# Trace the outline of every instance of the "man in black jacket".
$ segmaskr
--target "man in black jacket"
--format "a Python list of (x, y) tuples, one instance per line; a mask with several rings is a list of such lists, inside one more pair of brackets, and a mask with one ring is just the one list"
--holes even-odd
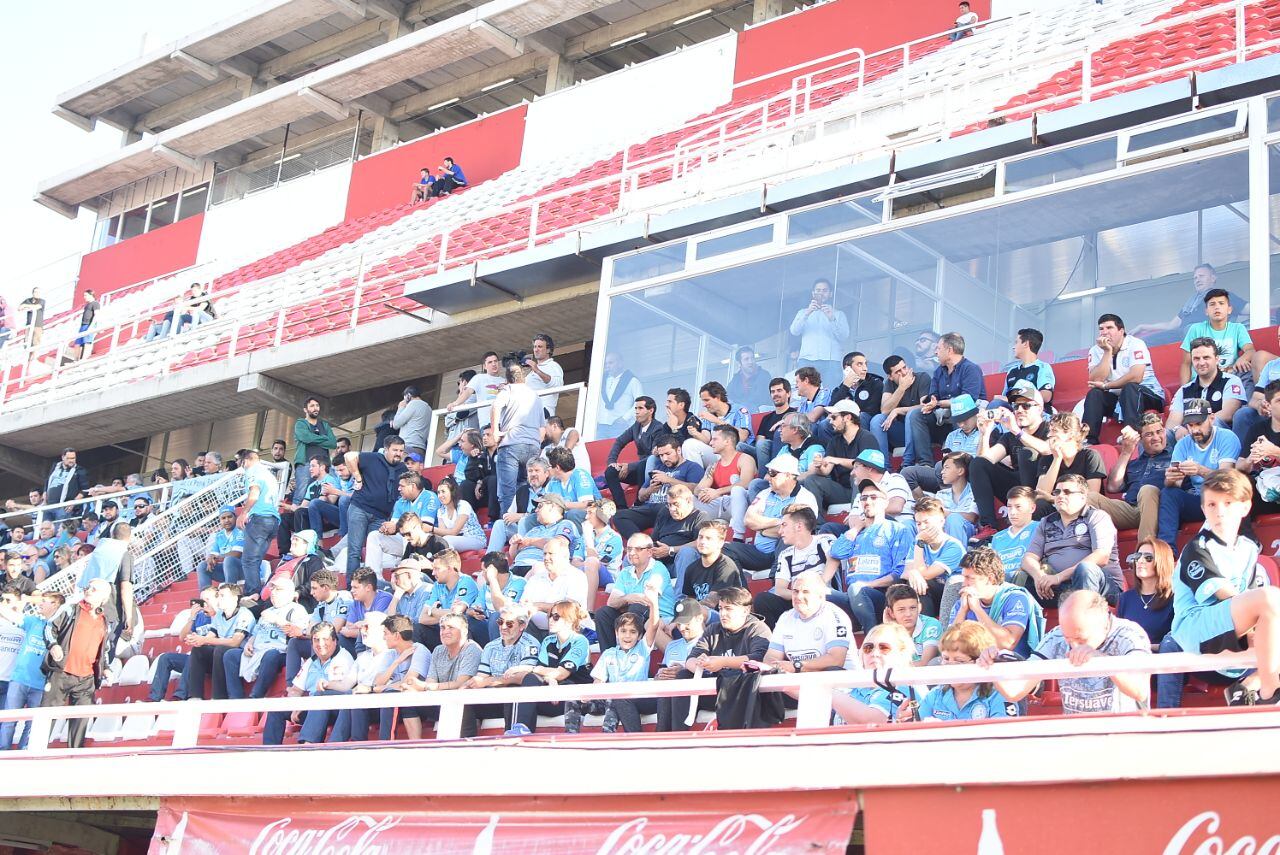
[[(652, 454), (654, 443), (664, 431), (664, 426), (655, 420), (656, 402), (650, 396), (642, 396), (635, 399), (635, 412), (636, 420), (629, 428), (616, 438), (609, 454), (604, 474), (605, 481), (618, 509), (622, 510), (628, 507), (621, 483), (627, 483), (638, 487), (644, 479), (646, 459)], [(618, 463), (618, 458), (627, 445), (632, 443), (636, 444), (637, 458), (636, 463)]]
[[(108, 667), (108, 627), (104, 607), (111, 595), (111, 586), (104, 579), (95, 579), (88, 584), (81, 601), (65, 604), (49, 621), (45, 629), (46, 653), (44, 670), (48, 677), (48, 686), (41, 704), (46, 707), (92, 705), (97, 690)], [(70, 719), (68, 730), (68, 745), (76, 749), (83, 745), (88, 726), (88, 718)]]
[[(732, 587), (720, 590), (718, 605), (720, 623), (708, 625), (676, 679), (693, 679), (695, 671), (716, 676), (718, 689), (714, 702), (719, 729), (724, 729), (766, 726), (780, 722), (784, 714), (781, 695), (777, 693), (759, 694), (757, 688), (759, 674), (749, 664), (762, 662), (772, 635), (763, 621), (751, 614), (751, 595), (746, 588)], [(688, 717), (690, 702), (688, 697), (659, 698), (658, 731), (681, 731), (689, 729)], [(700, 708), (710, 708), (709, 697), (699, 700)]]
[[(77, 453), (75, 449), (68, 448), (63, 451), (60, 462), (54, 465), (46, 481), (45, 502), (52, 505), (84, 498), (88, 495), (90, 486), (87, 470), (77, 465)], [(46, 514), (46, 518), (55, 520), (78, 515), (74, 506), (51, 509)]]

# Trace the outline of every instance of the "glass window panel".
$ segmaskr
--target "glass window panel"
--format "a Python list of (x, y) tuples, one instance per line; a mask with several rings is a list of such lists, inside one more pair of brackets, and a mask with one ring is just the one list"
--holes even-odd
[(157, 201), (151, 204), (149, 231), (175, 222), (178, 196), (174, 195)]
[(773, 239), (773, 224), (770, 224), (704, 240), (696, 246), (695, 253), (697, 259), (701, 260), (767, 243)]
[(205, 184), (183, 192), (180, 196), (180, 202), (178, 219), (185, 219), (203, 212), (207, 205), (209, 190), (209, 185)]
[(680, 241), (675, 243), (661, 246), (635, 254), (615, 259), (613, 269), (613, 285), (622, 285), (662, 275), (678, 272), (684, 269), (687, 250), (687, 241)]
[(823, 236), (879, 223), (882, 219), (882, 203), (868, 198), (849, 200), (795, 213), (788, 217), (787, 243), (795, 243)]
[(1005, 168), (1005, 193), (1014, 193), (1037, 187), (1045, 186), (1113, 169), (1116, 164), (1116, 138), (1110, 138), (1059, 150), (1052, 150), (1044, 154), (1008, 163)]
[(1274, 132), (1280, 130), (1280, 97), (1268, 99), (1267, 106), (1267, 112), (1268, 132)]
[(1237, 123), (1237, 111), (1229, 110), (1225, 112), (1202, 117), (1170, 126), (1134, 134), (1129, 139), (1127, 149), (1130, 153), (1187, 139), (1230, 129)]
[(123, 215), (123, 219), (119, 239), (123, 240), (140, 235), (145, 231), (147, 215), (147, 209), (143, 207), (130, 211)]

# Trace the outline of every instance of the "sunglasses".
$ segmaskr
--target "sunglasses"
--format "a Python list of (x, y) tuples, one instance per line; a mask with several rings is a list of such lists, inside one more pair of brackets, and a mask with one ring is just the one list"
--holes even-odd
[(504, 628), (510, 627), (514, 627), (519, 626), (520, 622), (516, 620), (501, 620), (501, 619), (497, 622), (499, 627)]
[(1037, 406), (1034, 402), (1025, 401), (1012, 404), (1015, 410), (1020, 410), (1025, 411), (1030, 410)]
[(1052, 491), (1052, 495), (1056, 496), (1060, 496), (1083, 495), (1082, 491), (1057, 488)]
[(1154, 561), (1154, 554), (1150, 552), (1137, 552), (1133, 557), (1135, 562), (1138, 561)]
[(859, 500), (862, 502), (878, 501), (887, 498), (879, 493), (868, 493), (859, 495)]
[(861, 648), (863, 653), (871, 653), (877, 651), (883, 654), (887, 654), (894, 651), (894, 646), (890, 643), (864, 643)]
[(552, 612), (548, 616), (548, 623), (558, 621), (563, 619), (562, 616), (557, 613)]
[(767, 477), (775, 477), (783, 473), (777, 470), (767, 469), (766, 474)]
[(630, 546), (626, 547), (626, 552), (640, 552), (647, 551), (653, 548), (652, 546)]

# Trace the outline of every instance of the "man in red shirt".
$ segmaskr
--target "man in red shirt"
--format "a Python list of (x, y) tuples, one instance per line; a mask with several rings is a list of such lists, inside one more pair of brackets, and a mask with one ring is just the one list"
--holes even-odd
[[(48, 623), (45, 632), (48, 650), (44, 667), (50, 681), (41, 704), (45, 707), (91, 705), (107, 666), (107, 622), (103, 607), (111, 595), (111, 587), (104, 579), (93, 579), (85, 590), (83, 600), (63, 606)], [(68, 731), (68, 746), (74, 748), (82, 747), (88, 725), (88, 718), (75, 718), (70, 721)]]

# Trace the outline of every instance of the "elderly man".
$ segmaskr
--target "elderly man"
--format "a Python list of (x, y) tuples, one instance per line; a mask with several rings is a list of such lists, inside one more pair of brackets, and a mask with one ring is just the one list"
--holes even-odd
[[(477, 672), (466, 684), (465, 688), (478, 688), (518, 686), (537, 663), (539, 642), (526, 631), (528, 619), (525, 610), (517, 605), (511, 604), (500, 608), (498, 623), (499, 637), (491, 641), (483, 648)], [(509, 717), (510, 705), (496, 703), (467, 705), (463, 711), (461, 735), (465, 738), (477, 736), (479, 720), (504, 717), (504, 729), (510, 726)]]
[(616, 645), (614, 622), (624, 612), (634, 613), (644, 622), (648, 620), (649, 608), (645, 590), (651, 588), (665, 594), (672, 586), (667, 568), (653, 557), (654, 543), (649, 534), (637, 533), (628, 538), (626, 549), (627, 560), (620, 569), (611, 587), (606, 604), (595, 611), (594, 618), (600, 649), (605, 650)]
[(1022, 566), (1029, 584), (1043, 601), (1051, 601), (1062, 592), (1077, 590), (1092, 590), (1112, 604), (1117, 602), (1124, 583), (1118, 559), (1117, 533), (1114, 524), (1105, 513), (1088, 505), (1088, 484), (1081, 475), (1066, 475), (1059, 479), (1053, 490), (1054, 511), (1041, 521), (1023, 558)]
[(752, 544), (735, 542), (725, 544), (724, 553), (743, 571), (767, 570), (772, 565), (777, 546), (783, 510), (795, 503), (809, 507), (817, 514), (817, 502), (813, 495), (800, 484), (798, 460), (792, 455), (782, 454), (770, 461), (765, 474), (769, 487), (758, 495), (748, 508), (745, 517), (745, 525), (757, 534)]
[(547, 617), (558, 602), (571, 599), (586, 609), (589, 604), (586, 574), (570, 562), (570, 547), (565, 539), (557, 536), (548, 540), (543, 549), (542, 567), (535, 566), (526, 578), (526, 586), (520, 597), (520, 604), (530, 611), (532, 624), (540, 631), (548, 628)]
[[(419, 674), (412, 666), (404, 679), (405, 690), (425, 692), (450, 690), (465, 687), (478, 672), (482, 652), (480, 646), (469, 637), (466, 615), (452, 613), (439, 618), (439, 643), (433, 650), (425, 672)], [(410, 739), (421, 739), (423, 721), (435, 722), (439, 716), (439, 706), (402, 708), (401, 717)]]
[(653, 556), (670, 568), (678, 566), (680, 557), (691, 551), (690, 546), (695, 538), (699, 527), (709, 518), (701, 511), (696, 509), (693, 492), (683, 484), (673, 485), (668, 493), (665, 507), (660, 510), (652, 528), (652, 534), (655, 544)]
[[(47, 647), (46, 667), (48, 682), (41, 706), (48, 707), (92, 705), (107, 668), (109, 652), (107, 619), (102, 610), (111, 595), (110, 587), (104, 579), (96, 579), (88, 584), (82, 600), (65, 604), (51, 618), (45, 628), (45, 640)], [(73, 718), (68, 723), (68, 746), (74, 748), (82, 748), (89, 723), (88, 718)]]
[[(333, 625), (327, 622), (319, 622), (310, 631), (313, 654), (304, 670), (300, 671), (286, 692), (286, 697), (350, 694), (356, 682), (356, 670), (354, 661), (350, 654), (338, 644), (338, 634)], [(315, 709), (307, 711), (296, 711), (291, 714), (279, 711), (269, 713), (263, 731), (263, 745), (280, 745), (283, 741), (286, 719), (302, 726), (297, 738), (300, 744), (323, 742), (330, 724), (336, 720), (339, 711), (331, 709)]]
[(500, 518), (493, 520), (488, 546), (488, 552), (502, 551), (513, 533), (525, 533), (536, 521), (536, 510), (537, 504), (549, 480), (550, 467), (545, 457), (538, 456), (526, 462), (526, 483), (519, 485), (516, 491), (516, 495)]
[[(782, 673), (800, 673), (806, 671), (837, 670), (854, 667), (851, 645), (853, 635), (849, 619), (845, 613), (825, 598), (830, 588), (819, 571), (805, 570), (791, 582), (792, 608), (782, 614), (775, 627), (763, 663)], [(796, 690), (788, 690), (788, 695), (797, 696)]]
[(951, 429), (949, 419), (952, 399), (966, 393), (974, 400), (984, 400), (986, 396), (982, 370), (978, 365), (964, 356), (966, 345), (963, 336), (951, 331), (939, 339), (936, 349), (939, 365), (932, 375), (929, 395), (922, 399), (920, 406), (909, 411), (907, 415), (907, 429), (911, 435), (908, 448), (914, 459), (904, 461), (904, 465), (931, 460), (933, 443), (943, 441)]
[[(1097, 656), (1144, 656), (1150, 654), (1150, 641), (1145, 631), (1137, 623), (1110, 615), (1107, 601), (1095, 591), (1075, 591), (1064, 600), (1059, 612), (1059, 626), (1049, 633), (1035, 650), (1035, 656), (1046, 659), (1064, 659), (1077, 667)], [(1148, 708), (1151, 681), (1147, 674), (1117, 674), (1110, 676), (1067, 678), (1058, 680), (1064, 714), (1083, 714), (1105, 712), (1129, 712)], [(1030, 694), (1039, 682), (1033, 681), (996, 681), (996, 688), (1009, 700), (1018, 701)], [(978, 664), (988, 667), (1005, 653), (1017, 655), (993, 646), (979, 657)]]
[(286, 576), (274, 578), (270, 584), (270, 606), (261, 613), (248, 640), (243, 647), (229, 648), (223, 652), (223, 670), (226, 678), (228, 698), (235, 699), (245, 698), (244, 681), (253, 682), (250, 698), (264, 698), (285, 665), (287, 645), (290, 639), (289, 631), (300, 637), (307, 633), (311, 621), (307, 611), (297, 600), (297, 593), (293, 580)]

